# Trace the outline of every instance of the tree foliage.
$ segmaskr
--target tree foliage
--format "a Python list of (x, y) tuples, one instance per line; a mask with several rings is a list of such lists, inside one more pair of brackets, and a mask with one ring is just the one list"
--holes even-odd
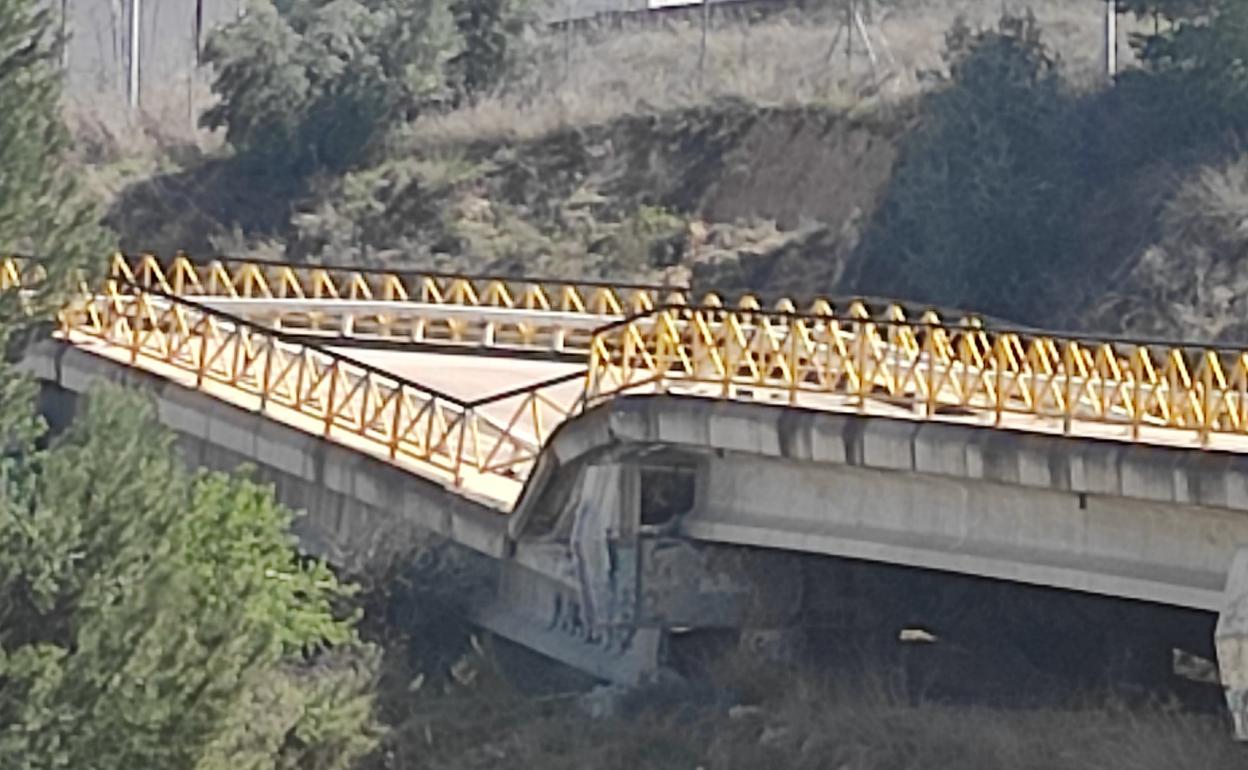
[(241, 476), (192, 474), (179, 464), (171, 435), (156, 422), (151, 406), (140, 396), (112, 390), (92, 394), (71, 426), (54, 438), (36, 410), (36, 383), (14, 371), (6, 354), (15, 331), (48, 314), (86, 270), (102, 263), (108, 236), (99, 227), (95, 208), (78, 190), (66, 158), (69, 138), (61, 122), (52, 19), (35, 0), (0, 0), (0, 247), (37, 253), (47, 273), (41, 304), (17, 303), (13, 291), (0, 298), (0, 662), (0, 769), (9, 770), (176, 768), (200, 770), (313, 767), (338, 770), (372, 745), (371, 706), (376, 654), (355, 636), (355, 619), (339, 607), (349, 592), (323, 564), (298, 559), (289, 532), (292, 514), (275, 502), (270, 491)]
[[(368, 705), (375, 661), (353, 632), (354, 617), (335, 617), (334, 607), (348, 592), (322, 564), (297, 559), (288, 532), (292, 514), (275, 503), (270, 491), (244, 478), (215, 474), (192, 475), (180, 467), (170, 439), (142, 397), (117, 390), (92, 394), (81, 417), (45, 450), (36, 445), (41, 431), (27, 399), (7, 403), (1, 439), (8, 449), (0, 472), (0, 726), (0, 754), (6, 768), (203, 768), (295, 766), (313, 755), (326, 767), (340, 767), (370, 746)], [(331, 676), (308, 675), (324, 668)]]
[(1133, 13), (1141, 17), (1155, 17), (1169, 21), (1196, 17), (1208, 13), (1218, 0), (1116, 0), (1117, 9), (1121, 12)]
[(508, 63), (509, 41), (519, 31), (520, 17), (508, 0), (262, 0), (247, 15), (211, 36), (205, 58), (218, 70), (214, 88), (221, 100), (202, 117), (206, 127), (225, 128), (228, 142), (277, 173), (300, 175), (319, 169), (340, 170), (354, 163), (365, 148), (388, 128), (490, 88)]
[(1208, 340), (1242, 344), (1248, 337), (1248, 240), (1248, 159), (1241, 157), (1223, 164), (1204, 166), (1189, 173), (1161, 210), (1158, 239), (1145, 249), (1120, 287), (1103, 297), (1099, 309), (1098, 325), (1129, 334)]
[(1239, 123), (1248, 115), (1248, 4), (1238, 0), (1189, 0), (1162, 4), (1161, 10), (1171, 23), (1155, 34), (1141, 36), (1135, 42), (1141, 58), (1154, 74), (1174, 80), (1189, 95), (1190, 109), (1203, 110)]
[(462, 43), (460, 52), (448, 62), (448, 77), (458, 103), (471, 100), (488, 92), (499, 84), (512, 69), (516, 68), (521, 36), (528, 19), (523, 4), (517, 0), (452, 0), (450, 6)]
[[(57, 64), (60, 45), (48, 6), (35, 0), (0, 0), (0, 252), (20, 252), (59, 256), (46, 283), (43, 309), (50, 308), (76, 271), (100, 260), (108, 246), (108, 235), (98, 226), (99, 210), (81, 191), (74, 173), (64, 173), (69, 137), (60, 117), (61, 87)], [(0, 324), (17, 320), (0, 300)]]
[(1048, 277), (1066, 268), (1078, 252), (1070, 224), (1085, 184), (1073, 146), (1071, 100), (1064, 92), (1054, 58), (1043, 44), (1034, 16), (1005, 15), (996, 29), (976, 31), (959, 22), (947, 35), (948, 84), (923, 99), (918, 124), (905, 143), (889, 191), (864, 240), (860, 269), (851, 289), (964, 307), (1024, 320), (1042, 315), (1054, 292), (1062, 289)]

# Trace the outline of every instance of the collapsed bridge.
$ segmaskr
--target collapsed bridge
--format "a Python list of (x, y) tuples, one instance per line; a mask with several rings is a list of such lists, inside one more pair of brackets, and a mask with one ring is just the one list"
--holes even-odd
[[(252, 463), (291, 506), (309, 511), (298, 530), (304, 550), (349, 568), (367, 567), (433, 535), (476, 555), (482, 580), (463, 596), (465, 612), (479, 625), (596, 676), (633, 683), (657, 671), (674, 637), (699, 628), (746, 628), (779, 635), (835, 585), (812, 585), (793, 553), (918, 568), (1217, 613), (1220, 674), (1241, 735), (1248, 719), (1248, 351), (1159, 342), (1063, 336), (872, 301), (793, 303), (697, 296), (682, 288), (370, 270), (248, 261), (115, 256), (106, 273), (61, 310), (51, 339), (29, 350), (23, 364), (68, 401), (100, 377), (146, 388), (192, 461), (216, 468)], [(0, 263), (0, 290), (24, 292), (39, 284), (39, 263), (11, 258)]]

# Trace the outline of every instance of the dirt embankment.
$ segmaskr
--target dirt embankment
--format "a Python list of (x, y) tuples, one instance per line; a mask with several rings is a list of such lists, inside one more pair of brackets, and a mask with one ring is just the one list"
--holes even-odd
[[(690, 283), (701, 289), (797, 296), (851, 294), (864, 257), (859, 246), (868, 228), (879, 227), (878, 214), (919, 117), (917, 106), (763, 108), (736, 100), (710, 106), (635, 115), (522, 140), (431, 141), (418, 135), (393, 143), (367, 163), (343, 176), (293, 179), (249, 165), (244, 158), (220, 158), (135, 183), (120, 194), (109, 217), (129, 251), (249, 254), (302, 261), (477, 272)], [(1159, 235), (1159, 214), (1181, 178), (1164, 156), (1124, 173), (1107, 176), (1070, 227), (1079, 234), (1081, 275), (1051, 275), (1071, 290), (1059, 292), (1066, 306), (1051, 308), (1051, 326), (1112, 331), (1187, 333), (1154, 323), (1151, 299), (1138, 309), (1143, 292), (1128, 280)]]
[(292, 259), (635, 279), (695, 280), (704, 284), (783, 290), (831, 289), (855, 243), (858, 226), (873, 209), (893, 166), (902, 120), (874, 115), (857, 117), (829, 108), (764, 109), (732, 102), (709, 107), (633, 116), (522, 142), (475, 142), (457, 146), (423, 146), (417, 141), (341, 178), (293, 180), (263, 173), (237, 158), (213, 160), (196, 167), (138, 182), (121, 193), (109, 217), (128, 250), (279, 253)]

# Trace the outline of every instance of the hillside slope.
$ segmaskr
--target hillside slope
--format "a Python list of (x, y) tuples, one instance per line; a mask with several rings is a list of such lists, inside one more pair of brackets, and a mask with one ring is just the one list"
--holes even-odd
[[(1204, 119), (1190, 97), (1128, 71), (1114, 87), (1088, 85), (1089, 56), (1058, 57), (1056, 50), (1087, 54), (1088, 4), (1055, 0), (1041, 5), (1040, 16), (1007, 15), (994, 25), (935, 27), (966, 3), (948, 2), (900, 4), (877, 22), (910, 70), (834, 69), (828, 19), (780, 20), (711, 30), (707, 86), (690, 94), (683, 79), (695, 28), (646, 29), (600, 38), (596, 62), (587, 46), (550, 51), (497, 97), (396, 128), (344, 172), (295, 177), (274, 172), (240, 154), (218, 151), (124, 186), (115, 195), (109, 219), (127, 250), (246, 254), (300, 260), (461, 271), (669, 282), (769, 294), (873, 294), (961, 307), (1037, 326), (1239, 340), (1247, 290), (1235, 281), (1242, 253), (1236, 221), (1248, 214), (1235, 131)], [(787, 69), (803, 60), (814, 69)]]

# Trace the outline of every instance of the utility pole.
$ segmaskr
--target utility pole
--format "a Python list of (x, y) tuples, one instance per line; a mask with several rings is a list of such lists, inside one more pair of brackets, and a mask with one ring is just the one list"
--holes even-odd
[(570, 76), (570, 58), (572, 35), (572, 5), (571, 0), (565, 0), (564, 7), (564, 70), (564, 81), (566, 82)]
[(699, 91), (704, 90), (704, 82), (707, 51), (710, 4), (710, 0), (701, 0), (702, 4), (701, 12), (701, 37), (698, 66), (698, 87)]
[(69, 63), (69, 31), (68, 26), (69, 4), (69, 0), (60, 0), (60, 64), (62, 72), (68, 71)]
[(1104, 23), (1105, 39), (1105, 52), (1104, 60), (1107, 77), (1112, 81), (1116, 74), (1118, 69), (1117, 45), (1118, 41), (1117, 26), (1117, 15), (1116, 0), (1105, 0), (1105, 19)]
[(847, 33), (846, 50), (847, 70), (852, 76), (853, 68), (853, 48), (854, 22), (856, 7), (855, 0), (848, 0), (846, 7), (846, 15), (845, 26)]
[(140, 42), (141, 0), (130, 0), (130, 23), (127, 94), (129, 108), (134, 112), (140, 105)]

